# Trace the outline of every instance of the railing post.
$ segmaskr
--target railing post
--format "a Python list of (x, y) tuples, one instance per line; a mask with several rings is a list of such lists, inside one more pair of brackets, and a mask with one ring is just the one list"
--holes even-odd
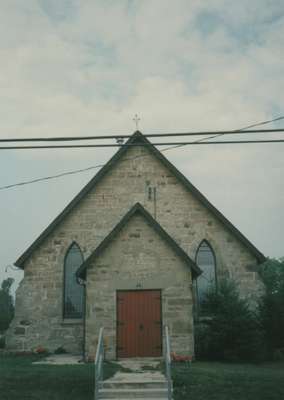
[(103, 335), (103, 328), (100, 328), (96, 353), (95, 360), (95, 385), (94, 396), (94, 400), (98, 400), (99, 398), (99, 392), (100, 382), (102, 381), (103, 377), (103, 366), (104, 356)]
[(169, 334), (168, 330), (168, 326), (165, 326), (165, 350), (164, 354), (166, 369), (167, 386), (168, 392), (168, 400), (171, 400), (172, 398), (172, 388), (171, 369), (171, 356)]

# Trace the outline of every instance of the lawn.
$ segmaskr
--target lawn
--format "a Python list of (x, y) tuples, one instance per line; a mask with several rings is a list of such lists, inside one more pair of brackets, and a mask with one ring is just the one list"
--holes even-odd
[[(94, 363), (73, 365), (38, 365), (32, 363), (41, 359), (37, 356), (0, 356), (0, 400), (14, 400), (18, 399), (25, 400), (74, 400), (93, 400), (94, 390)], [(117, 365), (112, 363), (106, 362), (104, 368), (104, 377), (107, 378), (113, 375), (119, 369)]]
[(181, 365), (177, 365), (173, 366), (172, 373), (174, 384), (174, 395), (175, 400), (203, 400), (207, 399), (214, 400), (276, 400), (284, 399), (284, 363), (278, 363), (254, 365), (246, 364), (230, 364), (207, 362), (195, 362), (190, 369)]
[[(189, 369), (181, 365), (173, 365), (173, 373), (175, 393), (175, 400), (204, 400), (208, 398), (212, 400), (275, 400), (284, 399), (284, 364), (279, 363), (259, 365), (230, 364), (197, 362)], [(0, 356), (0, 400), (7, 400), (88, 400), (93, 399), (94, 369), (93, 364), (66, 366), (40, 365), (31, 364), (38, 357), (32, 356)], [(112, 364), (108, 362), (105, 369), (107, 376), (111, 376), (117, 368)]]
[(86, 400), (93, 399), (94, 369), (93, 364), (62, 366), (40, 365), (33, 365), (32, 362), (38, 359), (38, 357), (28, 356), (4, 356), (0, 358), (0, 400), (14, 400), (18, 399), (25, 400), (78, 400), (82, 399)]

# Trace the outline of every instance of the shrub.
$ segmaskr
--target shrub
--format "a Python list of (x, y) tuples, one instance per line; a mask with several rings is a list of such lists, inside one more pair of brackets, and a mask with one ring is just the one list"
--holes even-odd
[(231, 281), (223, 280), (218, 284), (218, 290), (210, 289), (207, 294), (202, 305), (203, 310), (207, 317), (203, 318), (196, 331), (196, 353), (198, 358), (202, 358), (214, 360), (247, 361), (251, 361), (259, 359), (262, 355), (262, 333), (259, 322), (258, 317), (250, 308), (247, 300), (241, 298), (235, 283)]
[(5, 347), (5, 337), (0, 335), (0, 349), (4, 349)]
[(67, 352), (63, 346), (61, 346), (59, 347), (54, 350), (54, 354), (66, 354)]
[(10, 294), (10, 290), (12, 285), (14, 281), (14, 279), (10, 278), (6, 278), (8, 279), (3, 280), (0, 290), (0, 333), (5, 332), (8, 328), (10, 323), (13, 318), (14, 314), (14, 307), (12, 295)]
[(265, 340), (269, 358), (284, 359), (284, 260), (273, 260), (268, 260), (260, 267), (260, 275), (265, 287), (265, 292), (260, 299), (259, 305), (259, 309), (261, 324), (265, 334)]

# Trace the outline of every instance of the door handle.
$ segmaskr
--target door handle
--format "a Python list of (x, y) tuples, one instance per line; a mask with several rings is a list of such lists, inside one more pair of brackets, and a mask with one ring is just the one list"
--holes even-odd
[(144, 327), (142, 323), (140, 323), (139, 328), (140, 331), (143, 331), (144, 329)]

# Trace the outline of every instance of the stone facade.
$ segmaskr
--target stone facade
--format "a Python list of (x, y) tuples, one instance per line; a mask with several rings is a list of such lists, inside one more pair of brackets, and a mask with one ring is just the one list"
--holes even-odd
[(100, 327), (104, 326), (104, 335), (106, 346), (106, 356), (111, 359), (116, 357), (116, 296), (117, 290), (153, 289), (160, 289), (162, 301), (162, 320), (164, 325), (168, 325), (171, 338), (172, 350), (184, 354), (193, 354), (194, 350), (193, 341), (192, 283), (192, 276), (190, 267), (183, 261), (140, 215), (135, 215), (110, 244), (94, 262), (90, 262), (87, 272), (86, 346), (87, 356), (94, 356)]
[(50, 232), (46, 238), (33, 251), (23, 265), (25, 274), (16, 294), (16, 314), (8, 332), (7, 342), (10, 348), (21, 350), (30, 350), (40, 345), (52, 350), (63, 345), (68, 351), (77, 352), (82, 351), (83, 341), (83, 321), (64, 321), (62, 317), (63, 303), (63, 272), (64, 258), (67, 250), (73, 241), (77, 242), (85, 258), (88, 257), (131, 207), (138, 201), (146, 209), (189, 256), (194, 260), (200, 242), (205, 239), (209, 242), (215, 252), (218, 278), (225, 275), (235, 279), (239, 286), (242, 294), (253, 297), (261, 289), (256, 271), (257, 260), (255, 256), (211, 211), (195, 197), (175, 175), (146, 147), (138, 146), (129, 148), (95, 185)]

